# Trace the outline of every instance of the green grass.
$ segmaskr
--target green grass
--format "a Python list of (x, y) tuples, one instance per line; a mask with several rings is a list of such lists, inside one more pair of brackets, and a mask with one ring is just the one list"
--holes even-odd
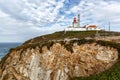
[[(24, 44), (33, 43), (40, 43), (50, 40), (56, 40), (68, 38), (77, 38), (82, 39), (83, 38), (90, 37), (94, 38), (96, 33), (96, 31), (71, 31), (64, 33), (62, 30), (61, 32), (57, 32), (50, 34), (37, 37), (33, 39), (31, 39), (25, 42)], [(118, 32), (111, 32), (103, 31), (99, 31), (99, 34), (102, 36), (107, 35), (105, 36), (109, 36), (113, 35), (118, 36), (119, 35), (120, 37), (120, 33)]]
[(59, 32), (56, 32), (52, 34), (40, 36), (33, 39), (31, 39), (25, 42), (24, 44), (27, 44), (31, 42), (32, 43), (36, 43), (40, 42), (38, 43), (43, 42), (50, 40), (57, 40), (67, 38), (84, 38), (88, 36), (95, 36), (93, 35), (97, 32), (93, 31), (79, 31), (75, 32), (71, 31), (70, 32), (66, 32), (66, 33), (65, 35), (63, 31)]

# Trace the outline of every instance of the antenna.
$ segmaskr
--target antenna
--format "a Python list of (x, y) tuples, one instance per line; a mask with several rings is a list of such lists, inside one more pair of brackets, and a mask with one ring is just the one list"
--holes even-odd
[(109, 32), (110, 30), (110, 26), (111, 28), (110, 24), (110, 20), (108, 23), (109, 27)]
[(78, 14), (78, 27), (80, 27), (80, 14)]

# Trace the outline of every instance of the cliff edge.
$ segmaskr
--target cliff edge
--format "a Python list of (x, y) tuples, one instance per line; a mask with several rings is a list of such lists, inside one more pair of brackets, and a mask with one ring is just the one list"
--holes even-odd
[[(109, 69), (110, 68), (117, 62), (118, 58), (118, 54), (120, 49), (120, 44), (119, 46), (115, 46), (120, 43), (116, 43), (107, 41), (96, 40), (92, 39), (82, 39), (77, 37), (68, 39), (61, 39), (52, 38), (57, 36), (52, 36), (50, 35), (49, 37), (44, 36), (35, 38), (25, 42), (24, 44), (13, 49), (11, 49), (9, 53), (4, 57), (2, 59), (0, 62), (0, 80), (69, 80), (74, 78), (75, 77), (87, 77), (91, 75), (97, 74)], [(92, 35), (93, 33), (89, 34), (86, 35)], [(66, 37), (71, 37), (69, 36), (68, 36)]]
[(117, 49), (107, 46), (103, 46), (98, 42), (90, 40), (71, 40), (69, 41), (57, 41), (45, 42), (41, 45), (42, 44), (38, 44), (34, 47), (27, 47), (26, 49), (21, 47), (14, 49), (11, 50), (9, 54), (5, 57), (3, 59), (1, 62), (0, 67), (0, 80), (69, 80), (74, 77), (78, 77), (82, 76), (84, 77), (99, 73), (110, 68), (117, 60), (118, 58), (118, 53)]

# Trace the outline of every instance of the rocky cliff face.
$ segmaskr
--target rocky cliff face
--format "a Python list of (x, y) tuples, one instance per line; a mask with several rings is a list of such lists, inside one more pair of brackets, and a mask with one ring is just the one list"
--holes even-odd
[[(67, 43), (62, 44), (58, 42), (53, 43), (48, 49), (48, 46), (46, 45), (42, 46), (40, 50), (40, 48), (38, 45), (33, 48), (26, 47), (28, 48), (24, 49), (22, 48), (18, 49), (15, 49), (11, 50), (9, 54), (5, 57), (2, 60), (0, 64), (0, 80), (70, 80), (72, 77), (89, 76), (93, 74), (99, 73), (109, 68), (117, 61), (118, 57), (118, 51), (115, 49), (107, 46), (101, 46), (101, 45), (96, 43), (96, 42), (91, 43), (87, 43), (83, 44), (80, 45), (75, 42), (71, 43), (68, 41), (65, 42)], [(70, 49), (65, 46), (69, 44), (73, 46), (71, 46), (72, 51), (68, 50)]]

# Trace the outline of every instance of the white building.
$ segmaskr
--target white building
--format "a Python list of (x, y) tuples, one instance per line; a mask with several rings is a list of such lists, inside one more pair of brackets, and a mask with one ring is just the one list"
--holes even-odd
[(99, 28), (95, 25), (86, 25), (86, 30), (102, 30)]
[(69, 27), (64, 30), (66, 31), (86, 31), (86, 28), (78, 27)]
[(80, 23), (80, 15), (78, 13), (78, 21), (75, 16), (72, 23), (72, 26), (67, 27), (65, 30), (66, 31), (81, 31), (94, 30), (102, 30), (100, 29), (95, 25), (85, 25), (84, 27), (80, 27), (79, 23), (80, 25), (79, 21)]

